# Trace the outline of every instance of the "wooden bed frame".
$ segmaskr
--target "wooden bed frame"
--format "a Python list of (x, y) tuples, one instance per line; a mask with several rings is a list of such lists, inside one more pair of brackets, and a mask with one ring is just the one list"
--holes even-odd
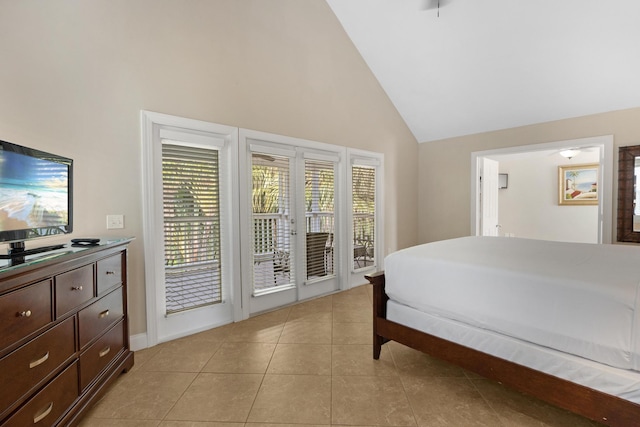
[(456, 365), (524, 393), (606, 425), (625, 427), (640, 425), (640, 405), (524, 366), (442, 339), (391, 321), (386, 318), (386, 304), (389, 299), (385, 292), (385, 280), (384, 271), (365, 276), (373, 286), (373, 358), (379, 359), (382, 345), (386, 342), (392, 340)]

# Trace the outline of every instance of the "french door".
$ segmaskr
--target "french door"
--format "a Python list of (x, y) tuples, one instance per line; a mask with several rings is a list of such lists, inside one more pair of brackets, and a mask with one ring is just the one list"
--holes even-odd
[(241, 201), (243, 245), (243, 303), (250, 315), (330, 292), (339, 289), (339, 250), (340, 236), (338, 232), (339, 219), (337, 215), (337, 180), (340, 158), (338, 154), (285, 143), (244, 138), (244, 145), (248, 168), (244, 175), (246, 181), (240, 186), (247, 188), (244, 206)]

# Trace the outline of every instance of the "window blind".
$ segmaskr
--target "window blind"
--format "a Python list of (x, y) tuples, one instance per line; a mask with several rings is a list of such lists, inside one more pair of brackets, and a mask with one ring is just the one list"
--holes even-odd
[(292, 227), (290, 215), (290, 162), (288, 157), (265, 153), (253, 152), (252, 157), (252, 195), (253, 241), (254, 250), (253, 261), (253, 284), (254, 294), (266, 292), (275, 287), (291, 284), (294, 280), (293, 271), (291, 236)]
[(376, 202), (375, 198), (376, 190), (376, 171), (375, 167), (359, 165), (352, 165), (352, 172), (353, 238), (353, 245), (354, 249), (353, 260), (354, 269), (364, 268), (375, 264), (375, 255), (374, 251), (375, 243), (375, 210)]
[(328, 161), (305, 159), (305, 205), (306, 227), (306, 256), (307, 262), (306, 274), (308, 279), (330, 275), (334, 273), (334, 255), (333, 246), (335, 226), (335, 163)]
[(175, 141), (162, 140), (163, 208), (164, 228), (166, 311), (169, 314), (202, 306), (222, 302), (220, 254), (220, 209), (219, 154), (217, 149), (194, 147)]

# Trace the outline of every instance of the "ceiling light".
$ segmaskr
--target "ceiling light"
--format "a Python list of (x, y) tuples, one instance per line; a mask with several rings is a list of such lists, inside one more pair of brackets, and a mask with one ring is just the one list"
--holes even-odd
[(568, 149), (560, 152), (559, 154), (564, 157), (570, 159), (574, 157), (580, 153), (580, 150), (576, 149)]

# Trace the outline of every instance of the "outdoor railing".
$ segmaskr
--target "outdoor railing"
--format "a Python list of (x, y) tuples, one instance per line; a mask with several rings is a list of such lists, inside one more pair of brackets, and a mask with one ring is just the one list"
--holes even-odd
[[(273, 253), (280, 250), (289, 250), (288, 241), (291, 229), (288, 214), (278, 214), (266, 213), (264, 214), (254, 214), (254, 254), (259, 255)], [(374, 258), (374, 235), (375, 228), (374, 215), (366, 213), (354, 213), (353, 228), (354, 262), (359, 262), (360, 266), (371, 264)], [(306, 233), (315, 232), (334, 233), (334, 212), (316, 212), (305, 214)], [(332, 246), (334, 238), (329, 238), (327, 245)]]

